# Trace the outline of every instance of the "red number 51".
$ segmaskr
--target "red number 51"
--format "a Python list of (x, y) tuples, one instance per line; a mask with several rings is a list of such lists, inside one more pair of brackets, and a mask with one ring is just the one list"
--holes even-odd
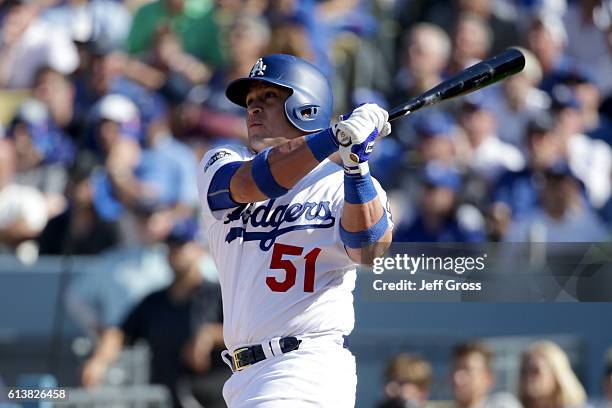
[[(304, 248), (301, 247), (276, 243), (273, 247), (272, 259), (270, 265), (270, 269), (282, 269), (286, 271), (286, 275), (284, 281), (279, 281), (274, 277), (270, 276), (266, 277), (266, 283), (271, 290), (275, 292), (286, 292), (296, 284), (297, 269), (292, 261), (286, 259), (282, 259), (284, 255), (289, 255), (298, 256), (302, 255)], [(305, 261), (304, 282), (304, 292), (314, 292), (315, 262), (321, 250), (320, 248), (314, 248), (309, 253), (304, 256)]]

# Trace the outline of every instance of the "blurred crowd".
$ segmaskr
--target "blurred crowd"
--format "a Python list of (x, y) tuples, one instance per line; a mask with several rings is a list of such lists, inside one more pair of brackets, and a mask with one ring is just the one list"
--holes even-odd
[(0, 242), (4, 252), (15, 252), (26, 262), (40, 254), (97, 254), (112, 248), (161, 242), (176, 221), (198, 214), (195, 174), (198, 159), (215, 144), (245, 143), (244, 111), (227, 100), (224, 93), (227, 83), (248, 73), (258, 56), (268, 53), (289, 53), (308, 59), (326, 72), (333, 86), (336, 112), (342, 113), (367, 100), (389, 108), (419, 94), (466, 67), (511, 46), (520, 46), (527, 59), (524, 71), (494, 87), (418, 112), (395, 123), (392, 135), (379, 142), (372, 159), (372, 172), (389, 192), (396, 223), (395, 241), (446, 242), (508, 241), (513, 242), (604, 241), (610, 238), (612, 144), (612, 3), (608, 0), (177, 0), (5, 0), (0, 3), (0, 121)]
[(524, 350), (520, 359), (516, 393), (497, 392), (496, 376), (495, 355), (491, 348), (485, 343), (477, 341), (457, 344), (453, 349), (448, 373), (444, 374), (450, 384), (452, 402), (432, 402), (429, 397), (434, 390), (434, 374), (431, 363), (419, 355), (407, 353), (399, 353), (389, 362), (385, 372), (384, 397), (376, 408), (571, 408), (608, 408), (612, 406), (612, 351), (606, 358), (604, 371), (600, 381), (602, 397), (590, 399), (577, 376), (565, 351), (556, 343), (545, 339), (531, 344)]

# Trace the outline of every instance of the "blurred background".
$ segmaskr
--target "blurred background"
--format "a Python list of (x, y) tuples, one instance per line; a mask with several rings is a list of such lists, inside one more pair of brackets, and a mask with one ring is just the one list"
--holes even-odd
[[(209, 148), (246, 142), (245, 112), (225, 98), (227, 83), (248, 73), (259, 55), (288, 52), (314, 62), (331, 79), (336, 113), (345, 113), (364, 101), (391, 108), (482, 59), (511, 46), (520, 46), (526, 57), (525, 71), (497, 85), (396, 121), (391, 135), (378, 143), (371, 160), (371, 171), (389, 193), (397, 242), (608, 242), (612, 231), (612, 1), (603, 0), (0, 0), (0, 386), (62, 386), (71, 388), (71, 401), (61, 406), (132, 406), (223, 407), (219, 391), (230, 372), (218, 358), (222, 320), (217, 274), (199, 224), (195, 176), (198, 161)], [(420, 407), (429, 399), (442, 406), (554, 408), (586, 405), (612, 407), (612, 329), (610, 304), (431, 304), (364, 302), (356, 291), (356, 328), (350, 340), (358, 362), (358, 407)], [(1, 393), (0, 407), (15, 406)]]

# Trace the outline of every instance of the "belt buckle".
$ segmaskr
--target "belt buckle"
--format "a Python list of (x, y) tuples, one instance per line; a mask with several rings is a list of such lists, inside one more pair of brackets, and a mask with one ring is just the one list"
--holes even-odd
[(241, 371), (250, 365), (243, 365), (245, 366), (240, 365), (238, 357), (238, 354), (243, 351), (248, 349), (248, 347), (241, 347), (243, 348), (236, 349), (233, 353), (233, 360), (234, 370), (237, 371)]

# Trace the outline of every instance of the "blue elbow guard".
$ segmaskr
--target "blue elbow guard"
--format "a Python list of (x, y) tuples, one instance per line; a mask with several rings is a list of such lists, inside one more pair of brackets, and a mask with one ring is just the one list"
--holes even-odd
[(383, 237), (388, 227), (387, 213), (384, 211), (380, 220), (375, 224), (365, 231), (353, 232), (349, 232), (344, 229), (340, 223), (340, 236), (343, 243), (350, 248), (359, 248), (366, 247), (376, 242)]
[(252, 167), (252, 176), (259, 190), (269, 198), (276, 198), (286, 194), (288, 190), (277, 183), (272, 174), (268, 161), (268, 155), (271, 149), (272, 148), (267, 148), (254, 157)]

